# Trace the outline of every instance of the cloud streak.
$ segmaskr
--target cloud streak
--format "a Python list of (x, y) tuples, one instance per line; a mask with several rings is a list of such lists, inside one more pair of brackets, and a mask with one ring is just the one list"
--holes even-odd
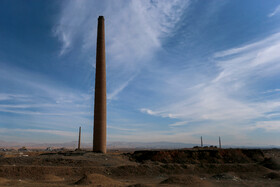
[(68, 48), (73, 47), (72, 45), (76, 38), (83, 38), (82, 49), (90, 49), (95, 48), (96, 34), (96, 21), (99, 14), (104, 14), (106, 21), (107, 51), (110, 56), (119, 63), (133, 63), (139, 59), (152, 55), (153, 51), (161, 45), (160, 38), (170, 35), (172, 30), (180, 19), (183, 12), (189, 4), (189, 1), (176, 0), (166, 1), (146, 1), (121, 1), (117, 3), (112, 1), (105, 1), (101, 3), (101, 10), (95, 10), (97, 6), (101, 2), (89, 1), (68, 1), (63, 5), (63, 9), (57, 25), (54, 29), (55, 36), (56, 36), (61, 40), (62, 44), (61, 54), (64, 54)]
[(278, 14), (279, 14), (280, 10), (280, 5), (278, 5), (275, 9), (274, 11), (269, 14), (268, 13), (268, 17), (272, 17)]
[[(157, 50), (161, 48), (162, 39), (171, 35), (174, 28), (180, 20), (181, 16), (188, 6), (190, 2), (185, 0), (155, 1), (146, 0), (142, 1), (120, 1), (116, 2), (107, 0), (100, 2), (86, 0), (84, 1), (67, 1), (63, 4), (63, 8), (57, 24), (54, 28), (54, 34), (62, 43), (60, 54), (65, 55), (73, 48), (81, 50), (84, 55), (95, 51), (96, 31), (97, 17), (104, 14), (106, 30), (107, 74), (108, 83), (109, 99), (117, 96), (131, 81), (142, 67), (146, 66)], [(89, 62), (95, 64), (93, 60)]]
[[(257, 121), (262, 118), (268, 119), (269, 117), (270, 122), (259, 124), (256, 126), (265, 128), (265, 124), (270, 129), (278, 127), (273, 121), (276, 120), (271, 114), (279, 110), (280, 106), (278, 101), (279, 97), (273, 98), (268, 97), (259, 91), (259, 81), (270, 81), (270, 79), (279, 76), (280, 67), (279, 63), (280, 59), (280, 54), (276, 51), (280, 51), (280, 34), (277, 33), (257, 42), (252, 43), (235, 48), (215, 53), (210, 61), (215, 63), (218, 72), (207, 79), (202, 79), (203, 81), (194, 80), (197, 85), (187, 85), (184, 90), (180, 89), (184, 83), (184, 81), (189, 79), (188, 75), (178, 78), (179, 71), (173, 78), (170, 73), (163, 84), (165, 89), (173, 85), (173, 90), (181, 90), (181, 95), (185, 95), (188, 97), (179, 96), (177, 100), (171, 95), (167, 95), (165, 100), (171, 100), (159, 108), (151, 107), (141, 109), (141, 112), (156, 116), (180, 119), (180, 121), (170, 126), (174, 127), (179, 127), (187, 121), (194, 122), (198, 122), (207, 126), (215, 128), (216, 124), (223, 124), (224, 130), (228, 127), (233, 128), (238, 131), (240, 135), (246, 131), (246, 126), (252, 125)], [(273, 87), (266, 90), (267, 94), (278, 89)], [(156, 87), (161, 93), (165, 90)], [(199, 69), (196, 73), (199, 74)]]
[(44, 133), (56, 135), (61, 136), (73, 137), (76, 136), (76, 133), (75, 133), (68, 131), (53, 130), (41, 129), (13, 129), (1, 128), (1, 133), (13, 133), (18, 132), (35, 133)]
[(91, 104), (92, 96), (89, 95), (63, 85), (63, 86), (52, 80), (47, 77), (32, 72), (17, 68), (12, 68), (7, 65), (1, 64), (0, 77), (0, 83), (6, 86), (5, 92), (0, 91), (0, 123), (1, 127), (24, 128), (32, 127), (32, 129), (36, 129), (47, 128), (44, 131), (58, 135), (54, 129), (65, 129), (65, 127), (70, 131), (78, 126), (78, 124), (91, 125), (93, 112)]
[(275, 132), (279, 132), (280, 130), (280, 121), (260, 121), (258, 122), (257, 122), (255, 126), (252, 127), (252, 129), (265, 129), (266, 131)]

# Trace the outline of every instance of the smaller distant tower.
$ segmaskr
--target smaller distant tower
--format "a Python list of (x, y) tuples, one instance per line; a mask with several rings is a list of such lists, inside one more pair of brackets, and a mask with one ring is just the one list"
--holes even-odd
[(219, 135), (219, 147), (221, 150), (221, 139)]
[(80, 150), (81, 138), (81, 125), (79, 128), (79, 132), (78, 145), (78, 150)]
[(201, 135), (201, 147), (203, 147), (203, 140)]

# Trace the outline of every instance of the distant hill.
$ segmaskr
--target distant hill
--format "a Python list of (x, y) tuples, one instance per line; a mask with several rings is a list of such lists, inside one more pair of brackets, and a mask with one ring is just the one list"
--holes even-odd
[(186, 148), (190, 148), (197, 145), (197, 144), (176, 143), (170, 142), (150, 142), (146, 143), (140, 142), (109, 142), (107, 146), (112, 149), (117, 148), (126, 148), (143, 149), (175, 149)]
[[(137, 149), (170, 149), (189, 148), (195, 146), (196, 144), (173, 143), (171, 142), (151, 142), (147, 143), (137, 142), (108, 142), (107, 147), (107, 148), (112, 149), (126, 148)], [(13, 148), (19, 148), (25, 146), (25, 147), (34, 148), (58, 147), (72, 148), (76, 148), (77, 146), (77, 142), (73, 141), (74, 142), (56, 143), (37, 143), (39, 144), (32, 143), (12, 142), (10, 142), (0, 141), (0, 147)], [(91, 148), (93, 144), (89, 143), (83, 143), (80, 147), (87, 148)]]
[[(187, 148), (191, 148), (195, 146), (199, 146), (198, 144), (194, 144), (167, 142), (108, 142), (107, 144), (107, 148), (110, 149), (176, 149)], [(77, 143), (76, 141), (61, 143), (34, 143), (12, 142), (8, 142), (1, 140), (0, 141), (0, 148), (19, 148), (24, 146), (28, 148), (46, 148), (48, 147), (61, 148), (61, 147), (73, 149), (77, 148)], [(224, 148), (280, 148), (280, 146), (271, 145), (267, 146), (239, 146), (225, 145)], [(82, 143), (81, 147), (84, 148), (92, 148), (92, 143)], [(205, 146), (210, 146), (206, 144)]]

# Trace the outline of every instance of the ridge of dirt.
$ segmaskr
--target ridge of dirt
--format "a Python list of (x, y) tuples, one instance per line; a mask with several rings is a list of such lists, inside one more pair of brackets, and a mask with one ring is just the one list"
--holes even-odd
[(249, 163), (260, 162), (264, 160), (264, 155), (262, 151), (257, 149), (205, 149), (207, 150), (201, 149), (191, 149), (187, 150), (172, 150), (150, 151), (136, 151), (133, 153), (127, 155), (133, 160), (137, 162), (154, 161), (165, 163), (187, 163), (191, 164), (204, 163)]
[(267, 168), (274, 170), (280, 170), (280, 162), (279, 162), (274, 158), (265, 158), (261, 164), (262, 165)]
[(113, 186), (117, 187), (118, 186), (124, 186), (125, 184), (116, 180), (110, 178), (103, 175), (97, 174), (85, 174), (85, 175), (73, 184), (78, 185), (82, 185), (99, 186), (105, 186), (103, 187), (109, 186), (107, 187)]

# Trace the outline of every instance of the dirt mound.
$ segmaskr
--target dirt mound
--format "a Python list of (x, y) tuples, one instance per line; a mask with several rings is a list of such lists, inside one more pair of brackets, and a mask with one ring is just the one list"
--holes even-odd
[(83, 177), (74, 183), (76, 185), (83, 185), (100, 186), (105, 186), (103, 187), (110, 186), (124, 186), (124, 184), (120, 182), (110, 178), (103, 175), (97, 174), (88, 174), (90, 175), (85, 174)]
[(92, 182), (89, 178), (88, 175), (84, 175), (83, 177), (74, 183), (74, 184), (79, 185), (87, 185), (92, 184)]
[(275, 179), (280, 180), (280, 174), (275, 172), (271, 172), (267, 174), (263, 177), (265, 178), (270, 179)]
[(57, 175), (48, 174), (46, 175), (45, 175), (43, 179), (46, 181), (55, 182), (64, 181), (64, 178), (56, 176)]
[(142, 162), (150, 160), (151, 161), (156, 161), (164, 163), (186, 163), (190, 164), (203, 163), (221, 163), (219, 164), (226, 163), (252, 163), (262, 161), (264, 160), (264, 155), (261, 150), (253, 149), (205, 149), (207, 150), (199, 149), (190, 149), (188, 150), (178, 150), (156, 151), (136, 151), (132, 154), (128, 154), (132, 160), (134, 160), (138, 162)]
[(4, 184), (8, 182), (9, 182), (9, 180), (5, 178), (1, 178), (0, 176), (0, 184)]
[(265, 160), (261, 163), (264, 167), (274, 170), (280, 170), (280, 165), (279, 161), (274, 158), (265, 158)]
[(252, 160), (258, 162), (260, 162), (264, 160), (264, 153), (259, 149), (242, 149), (242, 153)]
[(172, 176), (168, 178), (160, 183), (161, 184), (180, 184), (187, 185), (198, 184), (202, 182), (203, 181), (199, 178), (195, 176)]
[(149, 185), (141, 184), (140, 183), (136, 184), (129, 185), (126, 187), (149, 187)]
[(230, 173), (222, 173), (214, 175), (210, 178), (212, 178), (218, 180), (237, 180), (235, 181), (240, 180), (239, 178)]

